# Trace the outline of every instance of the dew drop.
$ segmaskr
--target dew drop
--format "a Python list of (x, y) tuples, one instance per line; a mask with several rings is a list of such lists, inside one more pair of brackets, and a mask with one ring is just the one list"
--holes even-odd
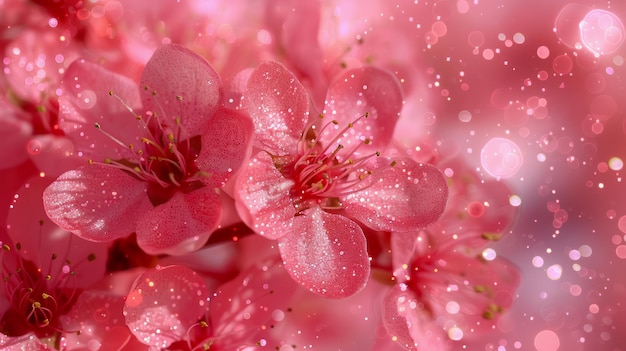
[(36, 140), (33, 140), (29, 141), (26, 147), (27, 151), (30, 155), (37, 155), (41, 153), (42, 146), (40, 142)]
[(78, 107), (84, 110), (90, 109), (94, 107), (96, 103), (97, 99), (95, 92), (91, 90), (82, 90), (84, 91), (78, 93), (77, 95), (78, 99), (77, 103)]

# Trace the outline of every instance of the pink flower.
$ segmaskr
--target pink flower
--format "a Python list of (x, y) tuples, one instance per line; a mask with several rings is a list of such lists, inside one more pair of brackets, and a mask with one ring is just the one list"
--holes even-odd
[(144, 269), (132, 269), (113, 273), (109, 275), (88, 290), (81, 293), (70, 311), (61, 317), (62, 324), (68, 330), (73, 330), (78, 332), (66, 334), (61, 343), (61, 349), (68, 350), (97, 350), (102, 351), (125, 350), (148, 350), (147, 346), (139, 342), (127, 327), (123, 314), (125, 300), (132, 283)]
[(452, 340), (468, 339), (492, 328), (499, 317), (513, 302), (514, 294), (520, 279), (518, 269), (507, 261), (497, 256), (494, 249), (483, 249), (490, 241), (499, 240), (515, 217), (514, 208), (507, 203), (511, 193), (503, 183), (495, 181), (484, 182), (458, 159), (439, 164), (449, 176), (450, 192), (449, 205), (441, 219), (428, 229), (417, 232), (391, 235), (391, 248), (395, 277), (398, 283), (385, 297), (385, 324), (390, 334), (407, 349), (449, 350)]
[(249, 119), (238, 112), (222, 108), (223, 96), (220, 78), (205, 60), (181, 46), (165, 45), (156, 51), (143, 72), (140, 91), (131, 80), (90, 63), (78, 60), (69, 68), (62, 85), (60, 126), (75, 143), (80, 156), (89, 160), (89, 164), (63, 174), (43, 193), (45, 207), (50, 218), (63, 228), (89, 240), (109, 241), (137, 232), (137, 242), (143, 250), (152, 254), (162, 253), (179, 254), (195, 250), (203, 245), (218, 223), (221, 213), (219, 190), (248, 155), (252, 129)]
[[(58, 38), (66, 33), (58, 29), (47, 28), (43, 30), (26, 29), (20, 32), (7, 46), (5, 52), (3, 73), (6, 80), (6, 102), (0, 102), (1, 110), (21, 126), (11, 138), (2, 138), (3, 148), (14, 148), (12, 159), (31, 159), (42, 173), (55, 177), (78, 165), (71, 141), (66, 138), (57, 123), (58, 113), (57, 88), (63, 74), (71, 62), (78, 56), (79, 48), (68, 40), (64, 42)], [(0, 130), (7, 128), (0, 125)], [(6, 125), (7, 121), (0, 123)]]
[(272, 314), (285, 303), (286, 298), (292, 293), (295, 287), (284, 283), (282, 266), (275, 260), (265, 260), (248, 269), (231, 281), (220, 286), (215, 293), (211, 293), (204, 278), (196, 272), (184, 266), (178, 265), (160, 267), (150, 270), (138, 277), (126, 298), (124, 309), (126, 324), (141, 343), (155, 348), (175, 350), (240, 350), (246, 347), (259, 346), (260, 339), (259, 334), (268, 329)]
[(445, 207), (447, 188), (443, 175), (434, 167), (403, 158), (392, 160), (380, 155), (389, 143), (402, 105), (401, 91), (396, 79), (387, 72), (371, 67), (348, 71), (334, 82), (328, 91), (324, 116), (309, 118), (308, 94), (294, 75), (277, 62), (265, 62), (250, 75), (243, 97), (243, 108), (252, 116), (255, 126), (255, 146), (262, 150), (253, 157), (237, 179), (235, 197), (237, 209), (244, 222), (257, 233), (278, 241), (284, 264), (294, 279), (313, 292), (331, 297), (347, 297), (362, 289), (369, 274), (369, 263), (363, 231), (357, 222), (376, 230), (407, 231), (426, 226), (437, 219)]
[(18, 336), (31, 334), (55, 341), (65, 333), (72, 333), (62, 325), (60, 317), (67, 313), (82, 291), (103, 277), (107, 258), (107, 247), (103, 244), (85, 241), (57, 227), (46, 216), (41, 203), (41, 193), (50, 182), (43, 178), (33, 178), (26, 183), (13, 203), (7, 219), (7, 233), (0, 233), (2, 244), (0, 255), (2, 266), (1, 272), (3, 289), (0, 295), (0, 332), (10, 336)]

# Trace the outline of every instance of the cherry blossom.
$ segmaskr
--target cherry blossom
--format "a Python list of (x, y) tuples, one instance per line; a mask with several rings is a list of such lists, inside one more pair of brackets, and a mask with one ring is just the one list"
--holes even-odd
[(123, 313), (127, 324), (133, 335), (143, 344), (161, 349), (172, 350), (201, 350), (206, 349), (241, 350), (259, 346), (263, 343), (259, 335), (268, 329), (272, 313), (284, 303), (295, 287), (285, 283), (282, 266), (275, 260), (265, 260), (244, 271), (234, 279), (220, 286), (215, 293), (211, 293), (207, 286), (207, 281), (198, 273), (182, 265), (160, 266), (146, 272), (137, 278), (125, 300)]
[(519, 273), (516, 267), (506, 260), (497, 256), (493, 249), (482, 249), (490, 242), (499, 240), (515, 218), (514, 208), (507, 203), (511, 191), (500, 182), (494, 181), (481, 183), (478, 177), (458, 157), (437, 164), (446, 169), (449, 175), (450, 195), (448, 206), (441, 219), (428, 229), (391, 237), (391, 248), (395, 278), (398, 284), (388, 292), (385, 301), (385, 322), (388, 330), (398, 343), (410, 350), (424, 349), (445, 350), (452, 349), (451, 340), (467, 339), (488, 331), (513, 302), (515, 289), (519, 283)]
[(435, 167), (403, 158), (393, 160), (381, 155), (390, 140), (402, 103), (400, 88), (394, 78), (384, 71), (372, 67), (347, 72), (332, 85), (326, 98), (327, 104), (323, 114), (309, 118), (308, 96), (293, 74), (277, 62), (266, 62), (257, 67), (249, 78), (243, 98), (244, 109), (252, 116), (255, 126), (255, 146), (262, 150), (254, 156), (238, 177), (235, 196), (237, 208), (244, 222), (260, 235), (279, 241), (280, 250), (286, 267), (294, 279), (316, 293), (332, 297), (346, 297), (363, 288), (369, 274), (369, 266), (362, 229), (356, 220), (373, 229), (404, 231), (426, 226), (436, 220), (443, 211), (447, 195), (447, 188), (443, 176)]
[(61, 321), (61, 317), (68, 312), (81, 292), (104, 276), (107, 253), (106, 245), (85, 241), (57, 227), (46, 217), (41, 201), (41, 193), (49, 183), (48, 179), (36, 177), (28, 181), (19, 192), (20, 196), (13, 203), (7, 219), (7, 233), (1, 235), (2, 245), (1, 253), (3, 288), (0, 300), (3, 307), (0, 319), (0, 332), (9, 336), (33, 335), (56, 347), (64, 335), (76, 332), (65, 328)]
[(140, 89), (130, 80), (86, 61), (77, 61), (69, 68), (62, 86), (60, 127), (75, 143), (80, 156), (89, 164), (63, 174), (44, 192), (45, 207), (49, 217), (63, 228), (89, 240), (110, 241), (136, 232), (139, 245), (145, 252), (179, 254), (195, 250), (202, 246), (219, 222), (221, 211), (219, 191), (248, 154), (252, 127), (249, 119), (238, 112), (221, 107), (223, 96), (220, 78), (206, 61), (188, 50), (176, 45), (165, 45), (156, 51), (144, 70)]

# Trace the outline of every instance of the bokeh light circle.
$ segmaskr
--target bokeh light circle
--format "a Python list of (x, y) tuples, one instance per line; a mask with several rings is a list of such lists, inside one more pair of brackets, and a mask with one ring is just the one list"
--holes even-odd
[(484, 170), (489, 174), (497, 178), (509, 178), (515, 175), (519, 170), (523, 163), (523, 157), (520, 147), (514, 142), (505, 138), (496, 137), (487, 142), (482, 149), (481, 154), (481, 163)]
[(620, 48), (624, 41), (625, 33), (624, 26), (619, 17), (613, 13), (609, 11), (599, 9), (595, 9), (588, 12), (584, 19), (579, 23), (580, 35), (582, 44), (596, 56), (614, 53)]

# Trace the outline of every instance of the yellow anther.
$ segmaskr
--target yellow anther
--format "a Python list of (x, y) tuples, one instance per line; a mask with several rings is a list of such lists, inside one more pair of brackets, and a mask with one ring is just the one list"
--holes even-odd
[(96, 129), (100, 129), (101, 128), (100, 124), (96, 122), (95, 124), (94, 122), (94, 125)]

